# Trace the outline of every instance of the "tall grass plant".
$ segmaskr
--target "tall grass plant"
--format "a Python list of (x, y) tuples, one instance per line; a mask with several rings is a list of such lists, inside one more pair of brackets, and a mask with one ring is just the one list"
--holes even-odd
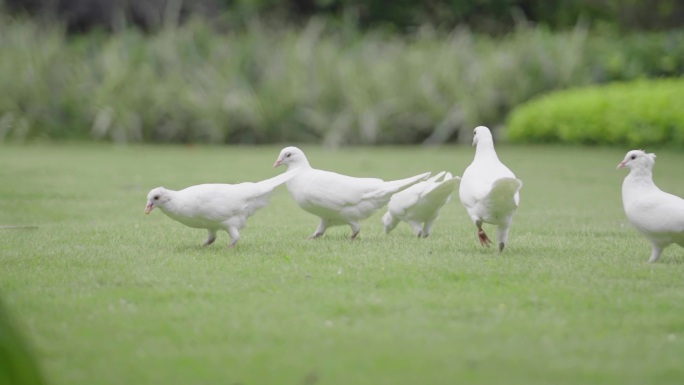
[(513, 107), (537, 95), (553, 90), (611, 80), (681, 74), (684, 67), (684, 32), (631, 36), (595, 31), (580, 26), (569, 32), (555, 33), (523, 26), (500, 39), (474, 34), (466, 29), (457, 29), (446, 35), (426, 27), (409, 36), (388, 35), (377, 32), (360, 32), (352, 26), (335, 28), (316, 18), (303, 27), (275, 27), (257, 19), (247, 23), (245, 30), (220, 33), (198, 20), (179, 27), (170, 26), (151, 36), (132, 29), (111, 35), (95, 34), (67, 38), (61, 25), (45, 25), (3, 17), (0, 28), (0, 141), (90, 139), (123, 142), (239, 143), (312, 142), (330, 144), (440, 143), (467, 139), (471, 128), (480, 123), (498, 127)]

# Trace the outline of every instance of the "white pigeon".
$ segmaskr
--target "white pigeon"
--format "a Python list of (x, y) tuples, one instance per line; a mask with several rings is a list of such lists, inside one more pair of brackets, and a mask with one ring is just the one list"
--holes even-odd
[(439, 214), (440, 209), (450, 200), (452, 194), (456, 187), (460, 177), (453, 177), (451, 173), (443, 171), (429, 179), (418, 183), (392, 196), (388, 204), (388, 210), (381, 219), (387, 234), (391, 232), (397, 225), (402, 220), (408, 223), (418, 237), (429, 237), (432, 227)]
[(207, 229), (208, 235), (204, 246), (211, 245), (216, 239), (217, 230), (226, 230), (232, 239), (227, 248), (233, 248), (240, 238), (239, 231), (245, 226), (247, 218), (254, 214), (258, 210), (267, 205), (270, 195), (276, 187), (282, 184), (295, 174), (285, 173), (260, 182), (247, 182), (236, 184), (202, 184), (193, 186), (177, 191), (159, 187), (150, 191), (147, 197), (147, 202), (144, 212), (148, 215), (156, 206), (169, 217), (189, 227)]
[(304, 210), (321, 218), (319, 226), (309, 238), (316, 238), (322, 236), (328, 227), (347, 224), (352, 228), (351, 240), (355, 239), (360, 230), (360, 221), (370, 216), (379, 208), (386, 205), (392, 195), (430, 176), (429, 172), (401, 180), (387, 181), (377, 178), (358, 178), (312, 168), (302, 150), (295, 147), (286, 147), (280, 153), (273, 167), (284, 165), (288, 167), (289, 172), (297, 174), (286, 182), (287, 188), (298, 205)]
[(657, 261), (665, 247), (673, 243), (684, 247), (684, 199), (661, 190), (653, 183), (652, 172), (656, 158), (655, 154), (648, 154), (641, 150), (632, 150), (627, 153), (623, 161), (618, 164), (617, 168), (629, 167), (630, 171), (623, 181), (622, 188), (622, 197), (624, 210), (629, 221), (637, 230), (652, 243), (652, 251), (649, 262)]
[(483, 223), (497, 225), (499, 252), (502, 252), (507, 242), (513, 215), (519, 204), (519, 191), (523, 184), (521, 180), (517, 179), (513, 172), (500, 161), (496, 153), (492, 136), (490, 130), (484, 126), (479, 126), (474, 129), (473, 145), (476, 149), (473, 162), (467, 167), (462, 176), (459, 191), (460, 199), (478, 230), (478, 235), (480, 242), (483, 246), (491, 244), (491, 242), (482, 228)]

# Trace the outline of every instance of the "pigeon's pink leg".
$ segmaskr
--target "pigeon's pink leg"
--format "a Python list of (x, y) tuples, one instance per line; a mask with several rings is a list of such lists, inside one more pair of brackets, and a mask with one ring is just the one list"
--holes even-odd
[(421, 232), (422, 237), (426, 238), (430, 235), (432, 227), (436, 218), (426, 221)]
[(488, 246), (492, 243), (484, 231), (481, 226), (483, 222), (479, 221), (476, 223), (478, 230), (478, 234), (479, 240), (482, 246)]
[(360, 231), (360, 226), (358, 223), (354, 222), (353, 221), (350, 225), (352, 229), (352, 233), (351, 238), (352, 241), (355, 240), (358, 235)]
[(216, 231), (214, 230), (208, 230), (208, 236), (203, 246), (208, 246), (212, 244), (216, 239)]
[(479, 239), (482, 246), (488, 246), (492, 243), (486, 234), (482, 229), (479, 229), (478, 234)]
[(662, 246), (656, 243), (652, 242), (652, 251), (651, 256), (648, 262), (652, 263), (657, 261), (659, 258), (662, 252), (663, 248)]
[(418, 238), (422, 237), (423, 233), (422, 232), (422, 227), (420, 223), (413, 221), (408, 221), (407, 223), (409, 224), (412, 229), (414, 233)]
[(314, 233), (310, 237), (309, 235), (308, 239), (315, 239), (321, 236), (325, 233), (327, 227), (327, 223), (325, 220), (321, 219), (321, 220), (318, 227)]
[(236, 228), (232, 227), (228, 227), (227, 230), (231, 238), (231, 241), (228, 246), (228, 250), (234, 248), (240, 237), (239, 231)]

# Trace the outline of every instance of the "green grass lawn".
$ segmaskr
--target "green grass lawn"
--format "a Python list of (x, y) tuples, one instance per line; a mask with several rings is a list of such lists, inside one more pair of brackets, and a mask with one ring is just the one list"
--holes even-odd
[[(285, 170), (271, 168), (281, 147), (121, 147), (104, 145), (0, 146), (0, 225), (34, 225), (37, 229), (0, 229), (0, 294), (32, 348), (50, 385), (102, 384), (343, 384), (681, 384), (684, 379), (684, 249), (671, 245), (656, 264), (647, 264), (651, 246), (628, 225), (622, 209), (620, 187), (627, 170), (614, 170), (628, 149), (548, 147), (500, 147), (499, 156), (525, 183), (505, 254), (479, 246), (475, 230), (456, 196), (445, 208), (428, 239), (415, 238), (405, 223), (386, 236), (380, 222), (383, 210), (363, 222), (359, 239), (351, 243), (349, 227), (332, 227), (320, 240), (307, 240), (319, 219), (299, 209), (282, 186), (273, 197), (271, 204), (250, 219), (235, 250), (227, 250), (228, 235), (220, 232), (216, 244), (202, 249), (206, 231), (187, 228), (157, 211), (143, 215), (147, 191), (160, 185), (176, 189), (199, 183), (263, 180)], [(305, 146), (312, 166), (358, 176), (400, 178), (426, 171), (448, 170), (459, 176), (474, 156), (472, 147), (327, 149)], [(662, 189), (684, 197), (684, 153), (659, 150), (654, 179)]]

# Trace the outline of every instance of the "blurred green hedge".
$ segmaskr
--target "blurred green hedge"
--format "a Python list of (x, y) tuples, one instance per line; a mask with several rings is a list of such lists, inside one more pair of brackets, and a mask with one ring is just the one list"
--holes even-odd
[(511, 113), (507, 126), (507, 136), (512, 142), (557, 142), (577, 144), (620, 144), (629, 146), (662, 145), (684, 146), (684, 77), (675, 79), (645, 80), (572, 89), (545, 95), (518, 107)]

